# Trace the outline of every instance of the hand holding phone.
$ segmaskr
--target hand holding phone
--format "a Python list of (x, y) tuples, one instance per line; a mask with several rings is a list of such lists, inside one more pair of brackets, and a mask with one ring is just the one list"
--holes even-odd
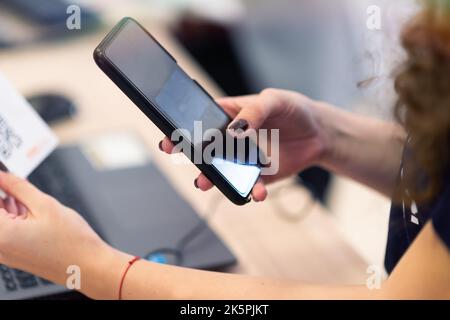
[[(250, 201), (250, 194), (260, 175), (261, 169), (258, 161), (259, 149), (251, 141), (247, 141), (243, 153), (238, 143), (227, 135), (227, 129), (231, 121), (229, 116), (199, 84), (185, 73), (178, 65), (176, 61), (150, 34), (131, 18), (126, 18), (119, 22), (94, 51), (94, 58), (97, 64), (108, 76), (167, 137), (178, 136), (183, 143), (190, 146), (183, 149), (190, 159), (215, 186), (235, 204), (242, 205)], [(204, 157), (206, 151), (211, 151), (211, 145), (218, 140), (217, 132), (222, 135), (222, 153), (215, 149), (208, 153), (211, 157)], [(200, 139), (196, 138), (197, 124), (201, 125), (202, 133)], [(201, 153), (200, 160), (195, 156)]]
[[(251, 105), (246, 106), (244, 102), (243, 106), (253, 110), (252, 114), (244, 115), (241, 106), (241, 101), (258, 101), (257, 95), (252, 96), (221, 98), (216, 99), (217, 104), (221, 106), (224, 111), (233, 119), (233, 123), (237, 122), (241, 122), (241, 117), (251, 119), (259, 117), (259, 105), (256, 109)], [(264, 201), (268, 194), (265, 183), (270, 182), (272, 177), (265, 177), (261, 176), (253, 187), (251, 194), (253, 200), (256, 202)], [(205, 192), (213, 188), (214, 184), (201, 172), (194, 181), (194, 186), (198, 189)], [(169, 155), (174, 154), (175, 146), (170, 138), (166, 137), (158, 143), (158, 148)], [(240, 102), (237, 105), (236, 102)]]

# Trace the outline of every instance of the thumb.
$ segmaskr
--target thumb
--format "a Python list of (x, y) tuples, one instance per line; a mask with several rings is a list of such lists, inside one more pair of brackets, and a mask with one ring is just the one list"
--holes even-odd
[(233, 103), (239, 111), (232, 122), (228, 127), (228, 132), (235, 136), (245, 135), (245, 131), (252, 129), (256, 130), (261, 128), (266, 120), (276, 111), (276, 107), (279, 103), (278, 95), (274, 94), (271, 90), (265, 90), (262, 94), (235, 98), (229, 98), (221, 103), (224, 104), (228, 104)]
[(43, 193), (29, 182), (14, 175), (0, 170), (0, 189), (13, 197), (23, 204), (29, 209), (34, 208), (39, 205), (42, 199)]
[(256, 99), (257, 101), (251, 101), (250, 103), (241, 105), (241, 109), (234, 119), (228, 127), (228, 132), (235, 136), (239, 136), (244, 135), (250, 128), (255, 130), (260, 129), (264, 122), (268, 116), (269, 111), (263, 107), (265, 106), (257, 102), (259, 99)]

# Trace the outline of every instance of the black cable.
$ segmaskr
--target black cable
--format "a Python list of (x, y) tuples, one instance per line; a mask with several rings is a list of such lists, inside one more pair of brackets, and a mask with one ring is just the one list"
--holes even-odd
[(166, 247), (156, 249), (151, 251), (144, 256), (145, 260), (150, 260), (154, 256), (160, 254), (170, 255), (174, 257), (175, 261), (175, 265), (179, 266), (183, 264), (183, 260), (184, 252), (187, 246), (200, 235), (207, 230), (209, 225), (208, 223), (212, 217), (217, 211), (218, 207), (220, 203), (217, 199), (213, 199), (213, 206), (207, 211), (209, 212), (205, 217), (200, 219), (200, 221), (183, 236), (178, 240), (176, 245), (172, 248)]
[(208, 227), (207, 221), (202, 219), (199, 223), (195, 226), (177, 242), (176, 248), (182, 252), (192, 241)]
[[(220, 199), (213, 199), (211, 208), (207, 211), (210, 212), (203, 218), (192, 228), (186, 232), (186, 234), (181, 237), (173, 248), (165, 247), (153, 250), (144, 256), (145, 259), (150, 260), (154, 255), (161, 254), (174, 256), (175, 264), (179, 266), (183, 264), (183, 258), (186, 247), (200, 235), (209, 228), (209, 222), (218, 210), (219, 205), (222, 198), (221, 196)], [(320, 200), (310, 191), (311, 199), (298, 211), (298, 215), (294, 217), (290, 216), (279, 202), (279, 200), (271, 202), (275, 205), (277, 213), (286, 220), (293, 221), (298, 221), (304, 219), (312, 210), (313, 206)], [(285, 190), (285, 188), (294, 186), (291, 184), (271, 191), (272, 195), (277, 195)], [(301, 182), (301, 180), (296, 183)]]
[[(283, 219), (292, 222), (297, 222), (302, 220), (306, 218), (312, 211), (312, 210), (317, 203), (320, 203), (320, 199), (312, 192), (307, 188), (301, 178), (297, 178), (295, 182), (275, 188), (271, 190), (271, 195), (274, 196), (271, 203), (275, 208), (276, 213)], [(295, 215), (290, 213), (286, 210), (285, 206), (281, 204), (279, 195), (291, 188), (297, 186), (303, 186), (310, 196), (308, 201), (303, 204), (297, 211)]]

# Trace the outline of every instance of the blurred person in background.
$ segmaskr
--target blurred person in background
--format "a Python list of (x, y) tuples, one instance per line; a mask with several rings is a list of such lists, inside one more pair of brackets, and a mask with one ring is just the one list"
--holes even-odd
[[(386, 269), (390, 275), (379, 290), (370, 290), (365, 286), (332, 286), (307, 284), (294, 281), (207, 272), (157, 264), (141, 260), (136, 262), (130, 270), (125, 280), (122, 297), (126, 299), (162, 299), (166, 298), (199, 299), (258, 299), (385, 298), (450, 299), (450, 176), (449, 171), (450, 125), (450, 0), (430, 0), (423, 3), (424, 9), (403, 28), (402, 41), (407, 57), (395, 76), (395, 88), (398, 96), (395, 111), (398, 121), (390, 123), (355, 115), (292, 91), (269, 89), (257, 95), (220, 99), (219, 104), (235, 119), (228, 130), (243, 129), (242, 137), (248, 128), (280, 128), (280, 171), (276, 176), (264, 177), (254, 188), (252, 195), (256, 201), (263, 201), (267, 195), (265, 184), (284, 178), (313, 165), (318, 165), (339, 174), (346, 175), (379, 191), (393, 199), (386, 257)], [(117, 299), (121, 275), (133, 257), (108, 246), (76, 212), (62, 205), (27, 182), (7, 173), (0, 173), (0, 186), (10, 197), (0, 205), (0, 263), (30, 272), (61, 284), (66, 284), (66, 266), (79, 265), (82, 272), (81, 292), (92, 298)], [(201, 174), (195, 181), (195, 186), (206, 192), (213, 184)], [(174, 146), (167, 137), (159, 146), (169, 154)]]

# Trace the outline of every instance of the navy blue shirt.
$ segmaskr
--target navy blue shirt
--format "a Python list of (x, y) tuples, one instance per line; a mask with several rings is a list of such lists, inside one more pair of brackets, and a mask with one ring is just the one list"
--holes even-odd
[[(447, 175), (444, 184), (443, 190), (433, 202), (427, 205), (419, 206), (411, 199), (407, 200), (413, 204), (407, 206), (404, 204), (397, 206), (392, 206), (390, 214), (388, 237), (385, 260), (385, 267), (387, 272), (391, 273), (403, 255), (427, 222), (431, 221), (436, 232), (450, 251), (450, 175)], [(401, 169), (400, 179), (403, 179), (403, 165)]]

